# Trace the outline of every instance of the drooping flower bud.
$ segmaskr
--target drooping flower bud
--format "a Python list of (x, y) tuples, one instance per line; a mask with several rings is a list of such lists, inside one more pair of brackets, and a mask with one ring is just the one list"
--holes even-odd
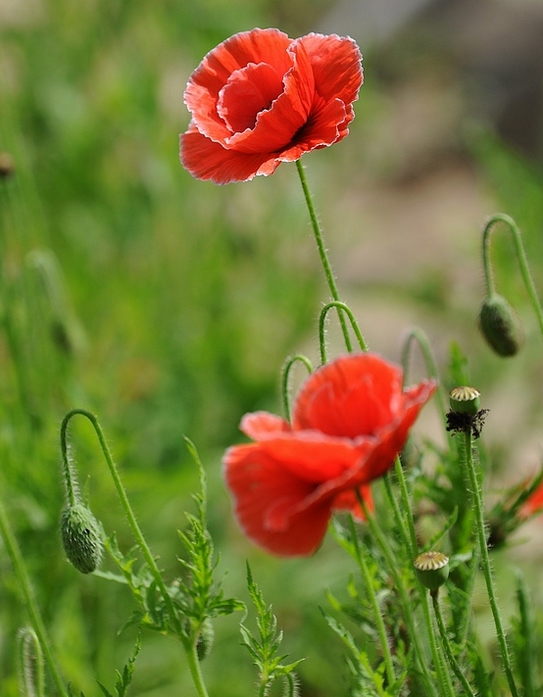
[(214, 629), (211, 621), (208, 617), (203, 623), (197, 640), (196, 647), (197, 656), (200, 661), (204, 660), (209, 654), (211, 650), (214, 638)]
[(480, 329), (489, 346), (499, 355), (503, 357), (510, 357), (519, 352), (523, 342), (523, 331), (518, 317), (511, 305), (504, 297), (498, 294), (493, 294), (485, 300), (481, 308), (478, 319)]
[(449, 394), (451, 408), (454, 412), (474, 416), (480, 410), (480, 393), (476, 388), (465, 386), (461, 386), (452, 389)]
[(103, 544), (99, 522), (92, 513), (84, 504), (78, 502), (72, 505), (68, 504), (61, 515), (61, 534), (64, 549), (68, 559), (76, 569), (85, 574), (92, 573), (99, 566), (102, 556)]
[(440, 552), (431, 551), (420, 554), (416, 557), (414, 564), (418, 577), (422, 584), (431, 591), (435, 592), (444, 584), (449, 575), (449, 560), (447, 556)]

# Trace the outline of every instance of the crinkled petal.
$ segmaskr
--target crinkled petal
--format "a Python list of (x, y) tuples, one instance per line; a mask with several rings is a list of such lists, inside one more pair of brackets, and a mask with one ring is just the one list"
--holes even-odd
[(307, 123), (312, 107), (314, 96), (314, 84), (312, 68), (306, 53), (300, 45), (297, 50), (289, 51), (292, 61), (292, 67), (288, 70), (283, 79), (283, 91), (270, 105), (268, 109), (264, 109), (258, 114), (254, 127), (234, 134), (225, 141), (226, 146), (245, 152), (273, 152), (278, 153), (290, 144), (302, 127)]
[(222, 145), (206, 137), (192, 128), (180, 136), (180, 158), (183, 165), (191, 175), (199, 179), (212, 181), (216, 184), (221, 185), (233, 182), (248, 181), (258, 174), (270, 175), (274, 172), (280, 162), (266, 153), (248, 154), (225, 149)]
[(193, 122), (197, 125), (199, 131), (210, 138), (221, 141), (232, 133), (221, 118), (217, 110), (220, 90), (225, 86), (232, 74), (252, 63), (256, 64), (265, 63), (271, 66), (281, 78), (292, 65), (287, 49), (291, 43), (288, 36), (276, 29), (255, 29), (251, 31), (238, 33), (221, 43), (206, 55), (189, 80), (184, 97), (185, 104), (191, 113)]
[(315, 90), (327, 101), (338, 98), (346, 104), (350, 104), (358, 98), (358, 93), (363, 81), (362, 58), (359, 48), (354, 40), (349, 37), (340, 37), (336, 35), (326, 35), (311, 33), (293, 41), (302, 44), (310, 59), (315, 79)]
[(376, 433), (378, 429), (394, 419), (402, 404), (402, 372), (400, 368), (371, 353), (360, 353), (341, 357), (315, 371), (304, 384), (296, 400), (293, 418), (293, 426), (295, 430), (316, 429), (329, 435), (353, 438)]
[(285, 556), (309, 555), (319, 547), (325, 534), (331, 511), (331, 500), (322, 500), (310, 507), (299, 507), (305, 497), (312, 492), (313, 485), (297, 477), (279, 465), (272, 452), (261, 443), (231, 447), (226, 453), (224, 460), (224, 471), (227, 484), (235, 499), (235, 511), (238, 522), (248, 538), (272, 553)]

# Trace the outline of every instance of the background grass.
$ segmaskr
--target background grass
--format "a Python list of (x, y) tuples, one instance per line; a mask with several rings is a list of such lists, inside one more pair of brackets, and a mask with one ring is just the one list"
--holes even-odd
[[(310, 562), (273, 560), (245, 542), (236, 528), (219, 474), (222, 449), (241, 438), (236, 428), (242, 413), (261, 408), (279, 410), (279, 369), (287, 355), (303, 349), (316, 359), (315, 322), (325, 293), (294, 168), (282, 166), (274, 177), (222, 188), (193, 180), (178, 163), (177, 138), (189, 121), (181, 98), (187, 78), (204, 54), (228, 35), (255, 26), (277, 25), (294, 35), (312, 30), (331, 3), (208, 0), (190, 3), (165, 0), (101, 1), (46, 0), (4, 7), (0, 84), (0, 148), (13, 158), (15, 173), (0, 182), (0, 425), (1, 491), (66, 677), (87, 695), (97, 694), (95, 679), (110, 685), (132, 649), (134, 630), (117, 633), (132, 611), (126, 592), (96, 578), (83, 578), (66, 563), (59, 544), (58, 519), (63, 503), (57, 432), (64, 412), (76, 406), (98, 413), (142, 526), (168, 574), (176, 573), (180, 545), (175, 531), (182, 526), (198, 478), (184, 446), (183, 433), (195, 441), (208, 472), (210, 491), (210, 525), (227, 575), (227, 592), (244, 597), (244, 558), (250, 558), (256, 578), (275, 607), (294, 658), (311, 655), (301, 668), (304, 697), (344, 694), (338, 676), (340, 652), (317, 611), (325, 587), (341, 586), (349, 567), (331, 541)], [(477, 384), (504, 399), (504, 385), (518, 385), (513, 395), (521, 414), (494, 447), (496, 468), (504, 468), (540, 421), (541, 368), (539, 339), (528, 319), (525, 359), (505, 366), (484, 349), (475, 330), (480, 285), (477, 230), (453, 238), (454, 262), (466, 263), (467, 272), (457, 278), (444, 257), (417, 266), (417, 218), (405, 221), (413, 242), (414, 276), (406, 278), (391, 262), (383, 232), (364, 208), (369, 192), (383, 191), (393, 199), (406, 194), (405, 161), (386, 144), (397, 108), (398, 65), (408, 71), (413, 54), (407, 50), (383, 59), (377, 50), (366, 55), (367, 80), (349, 138), (335, 148), (308, 156), (309, 173), (345, 297), (360, 311), (360, 320), (373, 348), (397, 359), (400, 334), (410, 322), (424, 321), (444, 366), (451, 334), (467, 345)], [(481, 206), (503, 207), (522, 226), (531, 259), (541, 260), (543, 213), (540, 173), (480, 125), (457, 135), (439, 170), (467, 170), (481, 191)], [(165, 638), (145, 635), (132, 695), (191, 694), (189, 679), (178, 648)], [(125, 546), (132, 545), (90, 428), (77, 421), (72, 431), (81, 480), (90, 477), (89, 492), (94, 512)], [(216, 649), (204, 666), (211, 695), (249, 695), (254, 677), (237, 639), (237, 617), (217, 622)], [(26, 620), (9, 561), (0, 547), (0, 680), (2, 697), (17, 695), (14, 636)], [(526, 303), (507, 241), (499, 240), (494, 254), (501, 284), (524, 316)], [(440, 211), (453, 232), (465, 225), (460, 199), (457, 211)], [(541, 289), (543, 270), (535, 263), (536, 282)], [(439, 75), (440, 61), (422, 75)], [(335, 329), (331, 328), (331, 345), (339, 347)], [(442, 81), (433, 83), (439, 99)], [(432, 172), (415, 177), (417, 185)]]

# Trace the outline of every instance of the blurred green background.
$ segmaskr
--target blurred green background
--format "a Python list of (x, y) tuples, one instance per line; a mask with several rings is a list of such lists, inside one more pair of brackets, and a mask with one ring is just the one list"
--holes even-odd
[[(303, 350), (317, 362), (316, 326), (319, 309), (327, 297), (294, 167), (282, 166), (273, 177), (221, 188), (191, 179), (178, 162), (178, 136), (190, 121), (182, 97), (186, 81), (204, 54), (230, 34), (257, 26), (278, 26), (293, 37), (313, 30), (336, 31), (333, 18), (342, 5), (331, 1), (243, 0), (81, 0), (1, 0), (0, 5), (0, 152), (7, 153), (15, 169), (0, 180), (0, 416), (1, 496), (15, 530), (65, 674), (86, 696), (97, 694), (96, 678), (110, 687), (132, 648), (135, 631), (118, 633), (133, 607), (126, 593), (98, 578), (82, 578), (65, 560), (59, 546), (58, 521), (63, 499), (57, 431), (64, 413), (77, 406), (97, 412), (148, 540), (170, 575), (176, 574), (181, 550), (176, 530), (182, 526), (198, 479), (182, 439), (185, 433), (198, 447), (210, 480), (210, 526), (227, 573), (226, 591), (244, 598), (245, 557), (279, 617), (292, 658), (310, 655), (300, 670), (304, 697), (348, 694), (338, 674), (340, 650), (317, 612), (326, 587), (341, 586), (350, 567), (329, 540), (316, 558), (302, 561), (274, 560), (252, 547), (239, 534), (219, 472), (223, 448), (241, 439), (237, 427), (242, 413), (257, 409), (279, 410), (279, 372), (285, 356)], [(457, 339), (469, 356), (475, 383), (485, 391), (496, 416), (488, 430), (497, 470), (529, 473), (539, 465), (537, 429), (541, 421), (541, 346), (506, 234), (496, 236), (494, 255), (498, 285), (526, 320), (527, 345), (522, 360), (506, 363), (491, 355), (477, 335), (475, 319), (482, 296), (478, 237), (486, 216), (503, 208), (522, 228), (537, 287), (543, 288), (543, 207), (540, 141), (521, 148), (492, 110), (475, 108), (489, 95), (477, 92), (476, 73), (430, 31), (437, 17), (419, 15), (379, 40), (363, 45), (366, 78), (349, 138), (335, 147), (304, 158), (343, 297), (352, 305), (371, 348), (397, 361), (403, 332), (415, 323), (427, 331), (444, 369), (450, 340)], [(192, 693), (180, 650), (169, 639), (145, 635), (131, 694), (148, 697)], [(84, 423), (74, 421), (73, 442), (82, 481), (88, 476), (92, 509), (126, 548), (132, 544), (92, 432)], [(251, 693), (254, 675), (236, 634), (238, 618), (217, 621), (217, 646), (204, 666), (210, 693), (227, 697)], [(0, 690), (3, 697), (17, 695), (14, 636), (26, 619), (7, 556), (0, 547)], [(331, 351), (341, 351), (337, 327), (330, 327)], [(432, 434), (431, 413), (422, 427)]]

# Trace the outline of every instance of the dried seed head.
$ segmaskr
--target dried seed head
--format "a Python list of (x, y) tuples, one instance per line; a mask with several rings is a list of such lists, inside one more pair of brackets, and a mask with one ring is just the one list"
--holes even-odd
[(85, 574), (93, 572), (100, 564), (103, 546), (100, 524), (90, 510), (80, 502), (65, 508), (61, 518), (61, 534), (64, 549), (68, 559), (76, 569)]
[(439, 587), (445, 583), (449, 575), (449, 561), (448, 557), (440, 552), (430, 551), (421, 554), (416, 557), (414, 564), (418, 578), (425, 587), (432, 591), (436, 591)]
[(494, 294), (485, 300), (479, 314), (479, 327), (485, 339), (491, 348), (499, 355), (503, 357), (510, 357), (519, 352), (523, 342), (523, 333), (519, 318), (510, 304), (504, 297), (498, 294)]
[(474, 416), (480, 410), (480, 392), (475, 388), (467, 386), (460, 386), (452, 389), (449, 394), (451, 409), (457, 413), (467, 414)]

